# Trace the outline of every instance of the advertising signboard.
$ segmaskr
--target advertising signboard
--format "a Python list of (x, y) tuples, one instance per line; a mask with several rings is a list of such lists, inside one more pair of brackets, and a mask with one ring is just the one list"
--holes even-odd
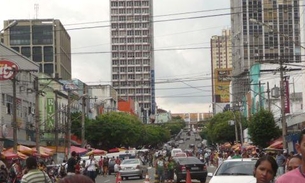
[(284, 83), (283, 81), (284, 89), (284, 97), (285, 109), (285, 113), (290, 113), (290, 106), (289, 91), (289, 81), (286, 77)]
[(219, 68), (214, 70), (214, 76), (215, 98), (217, 103), (226, 103), (230, 102), (230, 94), (229, 87), (232, 77), (232, 69), (230, 68)]
[(12, 70), (18, 71), (19, 67), (15, 62), (10, 61), (6, 59), (1, 59), (0, 62), (0, 81), (12, 79), (14, 77), (14, 73), (17, 73)]

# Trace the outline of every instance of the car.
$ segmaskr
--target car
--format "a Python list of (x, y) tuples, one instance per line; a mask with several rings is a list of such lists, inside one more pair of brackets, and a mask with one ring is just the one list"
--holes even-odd
[(127, 179), (130, 177), (140, 177), (140, 179), (146, 178), (145, 177), (148, 172), (148, 170), (147, 168), (142, 162), (139, 158), (134, 158), (132, 159), (126, 159), (122, 161), (119, 167), (119, 172), (122, 178), (123, 179)]
[(174, 157), (173, 159), (175, 162), (174, 177), (174, 181), (175, 183), (179, 183), (183, 180), (186, 180), (187, 169), (188, 170), (190, 171), (191, 179), (196, 179), (200, 181), (201, 183), (205, 183), (207, 176), (207, 169), (206, 164), (202, 162), (196, 157)]
[(247, 182), (256, 182), (256, 180), (253, 174), (254, 167), (257, 160), (258, 159), (246, 158), (241, 158), (239, 159), (232, 159), (226, 160), (218, 167), (214, 173), (214, 176), (212, 173), (208, 173), (209, 178), (210, 177), (212, 176), (211, 181), (210, 179), (209, 183), (221, 183), (226, 182), (226, 183)]
[(183, 153), (182, 149), (178, 148), (173, 148), (171, 151), (171, 156), (174, 157), (176, 153)]

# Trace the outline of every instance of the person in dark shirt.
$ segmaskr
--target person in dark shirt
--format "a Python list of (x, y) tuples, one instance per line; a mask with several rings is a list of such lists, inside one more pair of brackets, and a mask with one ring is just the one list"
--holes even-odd
[(77, 155), (75, 151), (71, 152), (71, 157), (68, 159), (67, 164), (68, 165), (67, 168), (67, 175), (75, 175), (75, 167), (77, 163), (76, 156)]

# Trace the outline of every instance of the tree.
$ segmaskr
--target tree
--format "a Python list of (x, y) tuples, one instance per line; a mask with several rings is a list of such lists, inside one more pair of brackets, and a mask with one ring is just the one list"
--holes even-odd
[(227, 111), (225, 112), (216, 114), (213, 118), (211, 118), (207, 126), (207, 131), (205, 131), (207, 134), (207, 140), (211, 143), (218, 143), (229, 142), (233, 142), (235, 138), (235, 132), (234, 126), (230, 126), (228, 123), (229, 120), (234, 120), (234, 116), (232, 112), (231, 111)]
[(254, 144), (259, 146), (263, 148), (267, 147), (270, 140), (274, 138), (278, 138), (281, 134), (281, 133), (280, 129), (276, 125), (273, 114), (267, 110), (261, 109), (258, 113), (254, 114), (250, 121), (248, 128), (249, 135), (251, 136), (251, 140)]
[(138, 145), (137, 143), (141, 137), (141, 133), (143, 125), (139, 119), (135, 116), (131, 115), (127, 113), (119, 112), (111, 112), (99, 116), (94, 120), (88, 124), (88, 129), (89, 133), (86, 139), (95, 147), (101, 147), (107, 149), (114, 147), (119, 147), (124, 146), (126, 147), (130, 146), (134, 147)]

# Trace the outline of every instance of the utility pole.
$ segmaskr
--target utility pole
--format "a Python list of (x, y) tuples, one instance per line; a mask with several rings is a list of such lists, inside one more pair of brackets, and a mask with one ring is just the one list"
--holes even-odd
[(17, 153), (17, 110), (16, 106), (17, 108), (16, 101), (17, 103), (16, 99), (17, 101), (16, 94), (16, 73), (17, 73), (16, 69), (11, 70), (13, 71), (13, 76), (12, 80), (13, 88), (13, 119), (12, 123), (13, 131), (13, 152), (16, 153)]
[(68, 158), (70, 154), (71, 144), (71, 116), (70, 111), (71, 105), (70, 107), (71, 103), (71, 89), (69, 89), (68, 92), (68, 99), (67, 112), (66, 116), (67, 114), (67, 133), (66, 133), (68, 137), (67, 142), (67, 158)]
[(284, 89), (285, 91), (284, 84), (284, 72), (283, 61), (280, 57), (280, 87), (281, 103), (281, 109), (282, 129), (283, 145), (283, 149), (285, 149), (287, 148), (286, 139), (285, 140), (287, 132), (286, 126), (287, 128), (286, 124), (285, 107), (285, 94)]
[(267, 89), (268, 103), (268, 111), (271, 112), (271, 105), (270, 92), (269, 82), (267, 82)]
[(85, 112), (86, 102), (86, 96), (85, 98), (86, 90), (86, 86), (87, 85), (83, 84), (83, 90), (82, 105), (82, 115), (81, 128), (82, 132), (81, 130), (81, 138), (82, 144), (81, 142), (81, 147), (84, 147), (85, 145), (85, 116), (86, 110)]
[[(54, 135), (55, 139), (55, 151), (56, 157), (58, 152), (59, 141), (58, 132), (59, 134), (58, 122), (59, 118), (58, 120), (58, 91), (56, 90), (54, 91), (55, 97), (55, 137)], [(57, 158), (56, 159), (57, 161)]]
[(35, 121), (36, 137), (35, 135), (36, 148), (37, 154), (40, 154), (39, 145), (40, 147), (40, 122), (39, 105), (39, 97), (40, 93), (39, 88), (39, 80), (37, 75), (34, 80), (35, 99)]
[(261, 85), (261, 81), (259, 81), (259, 105), (260, 105), (259, 109), (262, 109), (263, 104), (262, 103), (262, 98)]
[(11, 69), (6, 69), (6, 72), (13, 72), (12, 75), (12, 79), (11, 79), (13, 87), (13, 111), (12, 124), (11, 122), (13, 129), (13, 152), (16, 153), (17, 153), (17, 147), (18, 143), (17, 134), (17, 103), (16, 84), (17, 80), (16, 75), (21, 72), (37, 72), (37, 70), (29, 70), (19, 69), (13, 68)]

